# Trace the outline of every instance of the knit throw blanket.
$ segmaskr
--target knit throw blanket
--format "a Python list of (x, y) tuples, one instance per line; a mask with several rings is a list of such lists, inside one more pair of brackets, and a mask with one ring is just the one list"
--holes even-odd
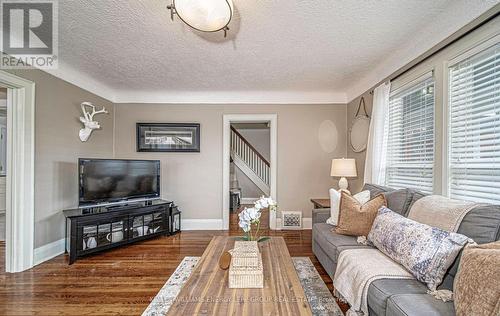
[(477, 203), (451, 199), (442, 196), (434, 195), (426, 196), (416, 201), (411, 208), (409, 213), (408, 218), (427, 225), (439, 228), (446, 231), (453, 232), (457, 232), (462, 220), (469, 211), (478, 205)]
[(368, 315), (367, 298), (368, 289), (372, 281), (380, 279), (414, 279), (414, 277), (403, 267), (388, 257), (377, 249), (349, 249), (341, 252), (338, 259), (337, 266), (333, 282), (336, 292), (336, 296), (350, 304), (351, 308), (346, 315)]

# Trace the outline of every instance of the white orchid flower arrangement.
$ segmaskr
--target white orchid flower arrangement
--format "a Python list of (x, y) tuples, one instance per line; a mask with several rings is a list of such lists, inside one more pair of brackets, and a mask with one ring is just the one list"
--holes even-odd
[[(277, 203), (272, 198), (263, 196), (259, 200), (255, 202), (253, 207), (247, 208), (240, 212), (239, 217), (239, 225), (246, 234), (242, 239), (248, 241), (256, 241), (260, 242), (269, 239), (269, 237), (259, 237), (260, 223), (260, 219), (262, 211), (267, 208), (271, 211), (277, 211)], [(254, 233), (252, 233), (253, 227), (257, 227)]]

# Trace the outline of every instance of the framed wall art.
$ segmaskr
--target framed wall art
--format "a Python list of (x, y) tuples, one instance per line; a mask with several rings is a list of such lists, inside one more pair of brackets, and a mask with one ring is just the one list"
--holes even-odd
[(137, 152), (200, 152), (200, 123), (137, 123), (136, 125), (137, 137)]

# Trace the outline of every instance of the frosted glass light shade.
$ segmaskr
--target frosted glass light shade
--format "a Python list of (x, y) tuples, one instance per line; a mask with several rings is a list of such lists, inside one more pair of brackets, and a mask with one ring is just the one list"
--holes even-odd
[(334, 177), (356, 177), (357, 175), (356, 163), (355, 159), (347, 159), (341, 158), (343, 159), (334, 159), (332, 160), (331, 171), (331, 176)]
[(173, 2), (177, 15), (188, 25), (198, 30), (206, 32), (213, 32), (221, 30), (228, 25), (232, 17), (233, 11), (233, 5), (232, 0), (174, 0)]

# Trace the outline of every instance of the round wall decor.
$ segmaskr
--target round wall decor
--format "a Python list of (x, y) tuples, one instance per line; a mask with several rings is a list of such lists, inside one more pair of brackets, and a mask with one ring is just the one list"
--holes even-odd
[(321, 147), (323, 151), (327, 153), (331, 153), (335, 151), (337, 147), (338, 143), (338, 131), (335, 124), (330, 120), (324, 120), (320, 125), (318, 132), (318, 139)]
[[(350, 137), (350, 144), (353, 151), (357, 153), (362, 152), (366, 150), (368, 138), (370, 123), (370, 118), (367, 113), (365, 104), (364, 97), (361, 98), (355, 117), (352, 123), (349, 131)], [(361, 109), (361, 105), (363, 105), (363, 110), (364, 114), (359, 113)]]

